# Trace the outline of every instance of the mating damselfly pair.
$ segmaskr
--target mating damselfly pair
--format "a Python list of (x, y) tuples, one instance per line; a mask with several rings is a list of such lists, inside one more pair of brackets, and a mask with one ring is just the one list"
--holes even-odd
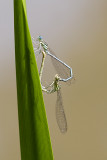
[[(70, 82), (73, 77), (72, 68), (58, 58), (56, 56), (51, 50), (48, 46), (48, 45), (43, 39), (40, 35), (36, 40), (33, 38), (32, 38), (34, 49), (35, 55), (37, 56), (42, 55), (42, 61), (40, 67), (39, 73), (40, 79), (42, 90), (43, 91), (47, 93), (52, 93), (57, 92), (56, 110), (56, 118), (59, 128), (62, 133), (65, 133), (67, 130), (67, 122), (65, 114), (62, 100), (61, 91), (61, 87), (60, 82), (66, 82), (66, 83)], [(56, 73), (52, 82), (46, 86), (43, 84), (42, 83), (42, 78), (44, 70), (45, 64), (45, 59), (47, 56), (51, 57), (52, 62), (57, 72), (57, 75)]]

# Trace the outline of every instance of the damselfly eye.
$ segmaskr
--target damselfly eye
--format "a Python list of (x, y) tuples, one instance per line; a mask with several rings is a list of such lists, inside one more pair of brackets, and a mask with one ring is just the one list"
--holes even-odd
[(40, 41), (43, 39), (42, 36), (39, 36), (38, 39)]

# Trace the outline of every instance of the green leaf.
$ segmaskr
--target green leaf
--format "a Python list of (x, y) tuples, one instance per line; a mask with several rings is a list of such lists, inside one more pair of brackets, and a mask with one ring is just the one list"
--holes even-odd
[(37, 66), (34, 53), (30, 34), (28, 26), (26, 10), (26, 1), (24, 0), (14, 0), (14, 19), (15, 41), (15, 53), (16, 69), (17, 91), (18, 105), (19, 127), (20, 138), (21, 154), (21, 159), (24, 160), (53, 160), (53, 157), (51, 143), (50, 139), (49, 132), (46, 115), (43, 99), (42, 93)]

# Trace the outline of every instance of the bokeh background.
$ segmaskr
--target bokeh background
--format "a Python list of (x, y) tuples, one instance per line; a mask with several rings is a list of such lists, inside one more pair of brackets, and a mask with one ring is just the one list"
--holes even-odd
[[(56, 94), (48, 95), (44, 94), (44, 101), (45, 103), (48, 121), (55, 160), (107, 160), (107, 0), (53, 0), (27, 0), (27, 6), (28, 20), (31, 36), (35, 36), (42, 35), (49, 45), (54, 51), (58, 57), (64, 61), (73, 68), (73, 72), (76, 78), (75, 83), (68, 86), (62, 83), (62, 97), (68, 124), (68, 130), (66, 134), (61, 134), (57, 125), (55, 115)], [(19, 140), (18, 119), (17, 104), (16, 85), (15, 64), (14, 41), (14, 30), (13, 1), (6, 0), (8, 1), (0, 1), (0, 160), (20, 160), (20, 147)]]

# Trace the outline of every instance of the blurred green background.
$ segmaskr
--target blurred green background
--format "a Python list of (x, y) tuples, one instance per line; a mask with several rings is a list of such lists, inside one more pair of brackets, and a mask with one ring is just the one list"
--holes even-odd
[[(61, 134), (58, 128), (56, 121), (55, 112), (56, 94), (48, 95), (44, 94), (44, 98), (46, 109), (50, 132), (54, 156), (56, 160), (95, 160), (107, 160), (107, 70), (106, 72), (107, 66), (107, 0), (76, 0), (78, 1), (71, 0), (48, 1), (36, 0), (27, 1), (27, 5), (28, 19), (31, 36), (37, 37), (38, 35), (42, 35), (49, 45), (54, 51), (58, 57), (64, 61), (73, 68), (73, 72), (76, 79), (75, 84), (71, 84), (71, 86), (63, 85), (62, 83), (62, 94), (68, 125), (68, 130), (66, 134)], [(0, 1), (0, 160), (20, 160), (20, 148), (19, 139), (18, 120), (17, 105), (16, 84), (15, 65), (14, 42), (14, 30), (13, 1), (6, 0), (8, 1)]]

